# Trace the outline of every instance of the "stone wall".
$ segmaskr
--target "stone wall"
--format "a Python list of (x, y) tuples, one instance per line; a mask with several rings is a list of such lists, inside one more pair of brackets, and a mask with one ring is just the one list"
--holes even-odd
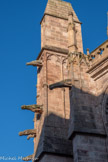
[[(48, 50), (44, 50), (40, 57), (41, 61), (42, 60), (43, 64), (42, 68), (38, 69), (38, 73), (37, 74), (38, 78), (37, 85), (37, 94), (39, 95), (37, 99), (37, 104), (39, 105), (43, 105), (43, 111), (42, 115), (35, 115), (35, 122), (34, 120), (36, 131), (37, 129), (37, 136), (34, 140), (34, 151), (36, 155), (37, 156), (41, 156), (40, 155), (43, 151), (47, 150), (47, 152), (55, 153), (57, 152), (61, 154), (64, 154), (67, 150), (67, 154), (71, 155), (72, 153), (70, 148), (72, 148), (72, 144), (70, 140), (69, 144), (67, 138), (68, 134), (68, 130), (70, 114), (69, 92), (69, 89), (65, 88), (61, 89), (56, 89), (52, 92), (48, 87), (48, 85), (63, 79), (67, 79), (68, 75), (67, 66), (67, 54), (65, 54), (58, 52)], [(62, 146), (63, 141), (64, 142), (63, 146), (62, 148)], [(49, 143), (50, 141), (50, 146), (49, 147)], [(65, 152), (64, 149), (62, 149), (65, 148)], [(68, 152), (69, 149), (69, 154)]]
[[(108, 122), (107, 118), (108, 92), (108, 81), (107, 83), (108, 77), (108, 53), (107, 49), (104, 49), (104, 52), (97, 60), (96, 57), (88, 67), (84, 64), (80, 64), (80, 68), (76, 61), (73, 65), (74, 71), (74, 80), (72, 88), (70, 92), (70, 103), (71, 117), (69, 131), (69, 138), (72, 139), (73, 143), (73, 150), (74, 162), (98, 162), (96, 161), (103, 162), (107, 162), (108, 160)], [(77, 85), (75, 80), (77, 80), (78, 84)], [(78, 73), (80, 69), (81, 69), (80, 73)], [(107, 41), (106, 44), (107, 46)]]
[(76, 135), (73, 141), (73, 146), (74, 158), (74, 162), (107, 162), (108, 160), (108, 154), (106, 150), (106, 139), (101, 137), (88, 135)]
[[(64, 79), (68, 79), (68, 70), (67, 65), (68, 59), (67, 61), (68, 49), (68, 13), (71, 11), (74, 15), (74, 19), (76, 30), (76, 34), (77, 46), (79, 51), (83, 51), (82, 43), (81, 24), (76, 15), (70, 3), (65, 2), (60, 0), (48, 0), (48, 2), (41, 23), (41, 47), (42, 49), (37, 59), (41, 60), (43, 65), (42, 67), (38, 68), (37, 77), (37, 105), (43, 105), (43, 111), (42, 115), (35, 114), (34, 121), (34, 126), (37, 131), (37, 136), (34, 140), (34, 155), (39, 156), (43, 151), (48, 150), (49, 142), (46, 138), (50, 139), (51, 144), (50, 152), (55, 153), (57, 152), (63, 155), (67, 149), (67, 154), (72, 156), (72, 152), (70, 148), (72, 148), (72, 142), (67, 140), (68, 133), (70, 114), (69, 88), (56, 89), (52, 91), (48, 88), (49, 85)], [(64, 143), (62, 148), (62, 143)], [(45, 142), (48, 141), (48, 143)]]
[(68, 37), (67, 28), (68, 24), (67, 20), (56, 18), (58, 17), (54, 17), (47, 15), (46, 14), (41, 24), (41, 47), (48, 46), (52, 46), (65, 49), (68, 49)]

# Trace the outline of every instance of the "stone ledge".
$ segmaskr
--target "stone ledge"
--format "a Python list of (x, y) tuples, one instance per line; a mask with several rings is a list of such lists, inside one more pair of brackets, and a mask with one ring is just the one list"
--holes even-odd
[[(68, 21), (68, 18), (62, 16), (56, 15), (45, 13), (40, 22), (40, 24), (41, 24), (45, 16), (46, 15), (57, 18), (60, 18)], [(76, 23), (82, 24), (82, 22), (75, 20), (73, 21)]]
[(36, 60), (38, 60), (40, 57), (43, 51), (46, 50), (60, 53), (68, 55), (66, 54), (68, 54), (68, 50), (66, 49), (56, 47), (52, 46), (46, 46), (42, 48)]
[(89, 129), (83, 128), (82, 130), (82, 126), (81, 128), (72, 128), (74, 129), (71, 128), (68, 134), (68, 139), (71, 139), (72, 140), (75, 135), (78, 134), (84, 134), (92, 136), (95, 136), (106, 137), (107, 135), (105, 132), (94, 129)]

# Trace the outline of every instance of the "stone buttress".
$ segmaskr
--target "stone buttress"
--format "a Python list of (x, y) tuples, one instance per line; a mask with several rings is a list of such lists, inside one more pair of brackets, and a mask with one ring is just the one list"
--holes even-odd
[[(72, 151), (72, 142), (68, 140), (68, 134), (70, 114), (69, 90), (69, 88), (64, 88), (52, 90), (49, 89), (49, 85), (60, 80), (68, 79), (68, 60), (69, 44), (68, 25), (69, 27), (68, 18), (68, 14), (72, 12), (73, 14), (75, 24), (76, 28), (76, 43), (78, 51), (83, 51), (82, 42), (81, 28), (81, 24), (76, 15), (70, 3), (65, 2), (57, 0), (53, 1), (54, 0), (48, 0), (44, 15), (41, 22), (41, 51), (37, 59), (42, 62), (42, 67), (38, 67), (37, 78), (37, 105), (43, 105), (43, 111), (42, 116), (35, 114), (35, 128), (37, 132), (37, 136), (34, 139), (34, 151), (35, 157), (40, 157), (40, 161), (44, 161), (49, 158), (56, 161), (62, 161), (64, 158), (64, 162), (67, 161), (71, 162), (73, 158), (72, 156), (73, 152)], [(43, 153), (46, 152), (46, 154)]]

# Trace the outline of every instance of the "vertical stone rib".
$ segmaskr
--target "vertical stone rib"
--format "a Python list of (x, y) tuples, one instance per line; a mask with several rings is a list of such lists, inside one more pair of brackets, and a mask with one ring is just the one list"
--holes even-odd
[(68, 17), (68, 44), (69, 52), (68, 57), (69, 71), (69, 77), (71, 80), (73, 85), (74, 79), (74, 73), (72, 60), (74, 56), (73, 55), (72, 53), (76, 51), (77, 51), (76, 41), (75, 24), (73, 18), (73, 13), (71, 12), (69, 12)]
[(45, 115), (44, 113), (45, 117), (48, 115), (48, 89), (47, 76), (47, 54), (48, 53), (44, 52), (44, 83), (43, 81), (44, 85), (43, 83), (44, 91), (44, 103)]
[(68, 19), (68, 43), (69, 53), (77, 51), (76, 39), (76, 35), (75, 24), (73, 18), (73, 13), (71, 12), (69, 12)]

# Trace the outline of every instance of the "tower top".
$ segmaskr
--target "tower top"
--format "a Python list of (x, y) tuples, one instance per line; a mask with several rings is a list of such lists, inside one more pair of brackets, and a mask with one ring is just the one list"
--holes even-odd
[[(70, 23), (71, 21), (71, 15), (69, 14), (72, 14), (72, 20), (74, 24), (76, 31), (76, 41), (78, 49), (79, 52), (83, 51), (82, 42), (81, 24), (81, 23), (78, 18), (71, 4), (68, 2), (60, 0), (48, 0), (45, 11), (43, 17), (41, 21), (41, 49), (48, 47), (47, 48), (47, 49), (50, 48), (50, 50), (56, 50), (53, 48), (59, 49), (65, 51), (65, 49), (67, 54), (69, 49), (68, 46), (68, 31), (67, 33), (68, 27), (68, 20), (70, 17)], [(73, 35), (69, 35), (73, 37), (72, 39), (74, 39), (74, 37)], [(73, 44), (72, 42), (71, 46)]]
[(73, 13), (73, 17), (74, 21), (79, 22), (80, 22), (75, 12), (72, 7), (71, 3), (60, 0), (48, 0), (47, 6), (46, 7), (44, 15), (45, 14), (46, 14), (57, 17), (65, 19), (68, 19), (68, 13), (71, 12)]

